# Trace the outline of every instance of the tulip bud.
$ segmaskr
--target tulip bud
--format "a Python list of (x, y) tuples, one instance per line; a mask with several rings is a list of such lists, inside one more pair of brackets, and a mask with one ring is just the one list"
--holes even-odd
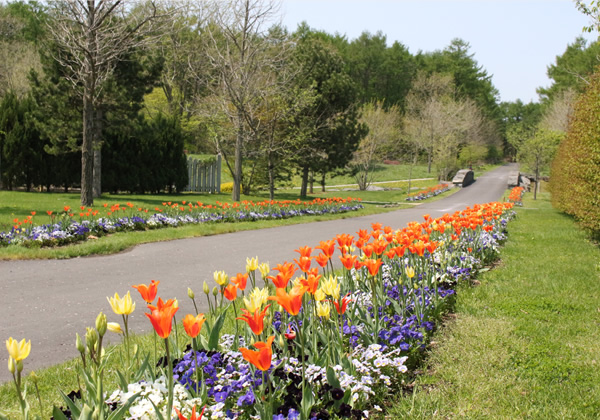
[(215, 287), (213, 287), (212, 292), (213, 296), (215, 296), (215, 298), (218, 294), (218, 289), (215, 285)]
[(77, 332), (76, 334), (76, 346), (77, 350), (81, 353), (84, 353), (85, 349), (85, 348), (82, 342), (81, 338)]
[(136, 344), (134, 344), (132, 348), (133, 349), (133, 353), (135, 356), (138, 352), (138, 345)]
[(34, 371), (31, 371), (29, 376), (30, 376), (31, 381), (35, 384), (37, 384), (39, 380), (39, 378)]
[(178, 302), (179, 301), (175, 298), (173, 302), (173, 308), (177, 308), (179, 307)]
[(193, 300), (195, 298), (195, 294), (194, 293), (190, 287), (188, 287), (187, 292), (189, 298)]
[(88, 327), (87, 326), (86, 336), (85, 334), (86, 345), (92, 354), (95, 350), (95, 346), (98, 340), (98, 335), (96, 330), (92, 328)]
[(208, 296), (210, 292), (209, 286), (208, 285), (206, 281), (204, 281), (203, 286), (203, 292)]
[(9, 356), (8, 361), (8, 369), (11, 374), (14, 374), (15, 372), (15, 363), (11, 356)]
[(22, 372), (23, 368), (23, 364), (22, 360), (18, 360), (16, 363), (17, 367), (17, 372), (20, 373)]
[(96, 320), (96, 330), (97, 330), (100, 337), (102, 337), (105, 335), (107, 328), (107, 320), (106, 315), (101, 312), (97, 317)]
[(281, 348), (283, 349), (285, 345), (285, 343), (282, 335), (279, 335), (278, 339), (278, 343), (280, 347)]
[(258, 268), (264, 280), (266, 278), (270, 271), (270, 268), (269, 263), (263, 263), (258, 266)]
[(115, 322), (109, 322), (108, 324), (107, 322), (107, 327), (108, 331), (110, 331), (114, 333), (123, 333), (123, 331), (121, 328), (120, 324), (119, 324)]

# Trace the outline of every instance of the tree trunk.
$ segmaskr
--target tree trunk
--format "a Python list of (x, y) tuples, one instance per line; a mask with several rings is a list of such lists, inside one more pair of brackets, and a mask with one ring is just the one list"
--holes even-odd
[(103, 113), (102, 109), (96, 109), (94, 129), (93, 154), (93, 197), (95, 198), (100, 197), (102, 193), (101, 182), (101, 162), (102, 158), (101, 155), (102, 141)]
[(534, 200), (538, 199), (537, 198), (537, 194), (539, 183), (539, 171), (537, 167), (536, 168), (535, 175), (535, 179), (534, 196)]
[(93, 105), (90, 90), (86, 85), (83, 97), (83, 132), (82, 155), (81, 190), (81, 205), (87, 207), (93, 205)]
[(322, 192), (326, 192), (326, 181), (325, 183), (326, 174), (324, 170), (321, 175), (321, 188)]
[(235, 152), (234, 175), (233, 173), (234, 183), (232, 193), (232, 201), (240, 201), (241, 192), (242, 170), (242, 156), (243, 134), (243, 116), (241, 112), (238, 112), (238, 129), (235, 147)]
[(310, 171), (309, 186), (309, 193), (312, 194), (313, 194), (314, 190), (313, 191), (314, 179), (314, 172), (312, 171)]
[(431, 172), (432, 161), (432, 157), (433, 151), (429, 150), (428, 150), (428, 171), (429, 175)]
[(268, 153), (267, 160), (268, 158), (268, 168), (269, 190), (269, 194), (270, 200), (274, 200), (274, 165), (273, 165), (271, 153)]
[(307, 190), (308, 182), (309, 170), (308, 166), (304, 166), (302, 169), (302, 181), (301, 185), (300, 198), (306, 199), (307, 195)]

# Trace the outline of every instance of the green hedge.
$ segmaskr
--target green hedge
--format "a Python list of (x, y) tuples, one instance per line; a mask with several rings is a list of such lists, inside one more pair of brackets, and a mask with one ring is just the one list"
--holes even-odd
[(552, 195), (552, 202), (555, 207), (573, 216), (585, 228), (591, 231), (593, 235), (600, 236), (600, 196), (598, 192), (600, 188), (600, 75), (598, 71), (593, 75), (587, 89), (580, 97), (575, 106), (574, 114), (565, 139), (561, 143), (552, 165), (550, 185)]

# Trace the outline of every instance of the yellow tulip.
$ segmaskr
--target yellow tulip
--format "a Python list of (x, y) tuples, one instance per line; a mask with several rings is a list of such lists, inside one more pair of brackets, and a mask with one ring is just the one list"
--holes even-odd
[(244, 298), (244, 302), (247, 309), (250, 313), (254, 313), (257, 310), (261, 308), (267, 301), (269, 296), (269, 292), (268, 288), (262, 289), (256, 288), (250, 293), (248, 298)]
[(319, 302), (325, 299), (326, 295), (322, 288), (320, 288), (315, 292), (314, 297), (317, 302)]
[(107, 329), (112, 332), (115, 333), (123, 333), (123, 331), (121, 328), (120, 324), (119, 324), (115, 322), (108, 322), (107, 325)]
[(328, 302), (318, 302), (316, 303), (317, 307), (317, 315), (326, 319), (329, 319), (330, 315), (330, 306)]
[(214, 274), (214, 281), (220, 286), (225, 286), (228, 282), (229, 277), (228, 277), (224, 271), (215, 271)]
[(11, 374), (14, 374), (15, 372), (15, 363), (11, 356), (9, 356), (8, 361), (8, 369)]
[(16, 361), (23, 360), (28, 357), (31, 349), (31, 341), (26, 342), (23, 338), (19, 343), (11, 337), (6, 341), (6, 346), (10, 357)]
[(258, 267), (258, 257), (254, 257), (256, 258), (247, 258), (246, 261), (246, 272), (249, 273), (255, 271)]
[(121, 299), (118, 294), (116, 292), (113, 298), (106, 297), (114, 313), (118, 315), (128, 315), (132, 313), (135, 308), (135, 303), (132, 301), (129, 290), (126, 295), (125, 295)]
[(415, 272), (413, 268), (408, 266), (405, 268), (405, 272), (407, 276), (408, 277), (412, 279), (415, 275)]
[(335, 300), (339, 300), (340, 294), (340, 286), (335, 276), (330, 275), (327, 279), (322, 280), (321, 285), (324, 293), (328, 295), (333, 297)]
[(270, 271), (270, 267), (268, 263), (263, 263), (259, 265), (258, 264), (258, 268), (264, 280), (265, 277), (266, 278)]

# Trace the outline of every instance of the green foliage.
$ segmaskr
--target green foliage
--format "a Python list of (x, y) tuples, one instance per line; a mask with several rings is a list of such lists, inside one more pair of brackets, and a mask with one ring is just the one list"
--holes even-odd
[(504, 156), (514, 159), (516, 158), (517, 149), (515, 143), (521, 137), (532, 131), (538, 124), (542, 117), (542, 108), (540, 104), (532, 102), (525, 104), (519, 99), (513, 102), (502, 102), (500, 105), (500, 113), (502, 121), (502, 125), (501, 130), (503, 134), (503, 150)]
[(549, 88), (539, 88), (538, 91), (544, 103), (554, 100), (558, 93), (570, 88), (574, 89), (577, 93), (583, 91), (587, 85), (587, 81), (594, 72), (598, 64), (598, 57), (600, 54), (600, 42), (594, 42), (588, 45), (587, 41), (582, 37), (578, 37), (573, 43), (568, 45), (565, 51), (562, 55), (556, 57), (556, 63), (548, 66), (547, 75), (553, 82)]
[(475, 101), (485, 115), (489, 118), (496, 120), (500, 118), (498, 103), (499, 92), (492, 84), (491, 77), (483, 67), (479, 65), (474, 58), (474, 54), (469, 54), (470, 44), (459, 38), (452, 40), (448, 47), (441, 51), (435, 51), (431, 53), (419, 54), (416, 58), (420, 68), (430, 74), (437, 73), (451, 75), (459, 95), (469, 98)]
[(141, 119), (128, 126), (118, 126), (107, 131), (103, 165), (104, 169), (103, 184), (103, 189), (114, 192), (121, 191), (137, 192), (182, 191), (188, 183), (187, 161), (184, 152), (185, 137), (177, 116), (158, 114), (151, 120)]
[(556, 156), (552, 164), (550, 185), (552, 193), (553, 204), (559, 209), (574, 216), (581, 224), (585, 228), (591, 231), (596, 236), (600, 235), (600, 196), (597, 189), (600, 184), (600, 103), (598, 99), (600, 92), (600, 72), (592, 76), (590, 85), (581, 96), (575, 107), (575, 112), (565, 139), (561, 142)]

